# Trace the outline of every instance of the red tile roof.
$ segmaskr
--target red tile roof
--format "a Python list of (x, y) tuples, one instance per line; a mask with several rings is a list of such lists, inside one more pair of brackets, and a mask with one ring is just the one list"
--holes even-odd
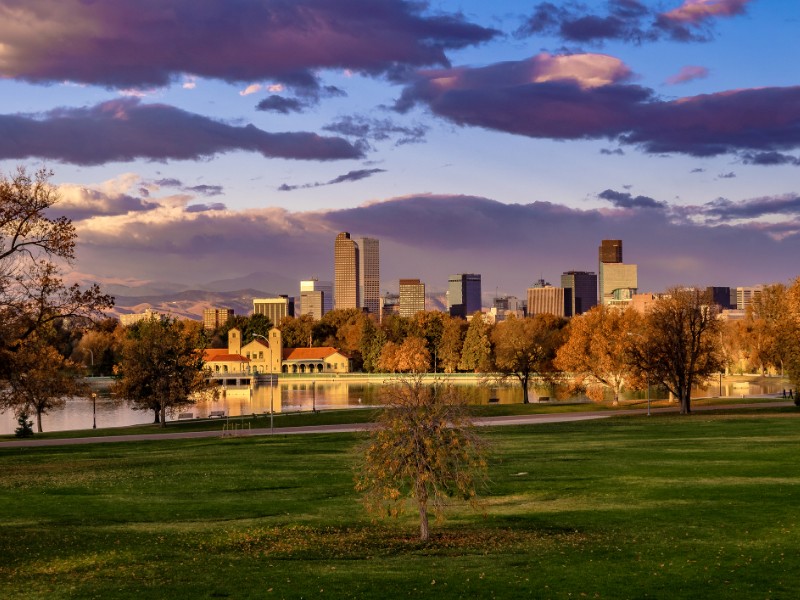
[(339, 352), (336, 348), (330, 347), (312, 347), (310, 348), (284, 348), (283, 353), (283, 360), (322, 360), (334, 354)]
[(204, 354), (204, 362), (250, 362), (248, 359), (238, 354), (228, 354), (226, 349), (223, 354), (215, 354), (209, 355), (207, 350)]

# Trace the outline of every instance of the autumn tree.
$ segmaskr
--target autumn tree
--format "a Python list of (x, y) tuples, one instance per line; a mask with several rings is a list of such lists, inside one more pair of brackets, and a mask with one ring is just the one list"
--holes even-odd
[(763, 286), (761, 293), (754, 296), (746, 314), (744, 326), (747, 329), (751, 363), (762, 372), (771, 367), (783, 372), (787, 354), (793, 343), (793, 330), (789, 317), (788, 294), (786, 286), (781, 284)]
[(784, 353), (787, 374), (794, 387), (798, 390), (798, 398), (800, 398), (800, 278), (796, 278), (786, 292), (784, 308), (786, 315), (784, 322), (784, 331), (782, 338), (785, 346)]
[(357, 470), (356, 489), (361, 492), (367, 509), (374, 514), (397, 516), (409, 499), (416, 503), (419, 516), (421, 541), (429, 540), (429, 511), (440, 519), (449, 498), (461, 498), (475, 505), (486, 474), (485, 444), (477, 435), (465, 409), (464, 400), (454, 386), (441, 383), (432, 385), (423, 383), (421, 377), (411, 377), (383, 388), (382, 398), (386, 406), (381, 412), (375, 429), (371, 431), (369, 441), (364, 448)]
[(589, 397), (596, 400), (602, 400), (604, 390), (609, 389), (613, 396), (613, 404), (618, 406), (620, 393), (630, 380), (631, 366), (628, 360), (630, 347), (636, 340), (635, 336), (641, 320), (640, 314), (630, 308), (624, 310), (598, 305), (587, 312), (573, 318), (570, 322), (567, 340), (558, 351), (555, 364), (558, 369), (570, 373), (573, 377), (573, 386), (587, 389)]
[(549, 314), (538, 314), (534, 316), (521, 319), (513, 316), (497, 324), (492, 333), (495, 356), (494, 368), (497, 372), (517, 379), (521, 385), (524, 404), (529, 403), (529, 385), (532, 377), (537, 376), (547, 378), (556, 372), (554, 361), (558, 350), (563, 341), (563, 330), (566, 324), (565, 319)]
[(313, 317), (308, 314), (304, 314), (297, 317), (292, 317), (288, 316), (281, 320), (279, 327), (281, 331), (284, 346), (297, 348), (300, 347), (311, 347), (312, 343), (312, 335), (314, 323)]
[(360, 343), (360, 350), (363, 362), (362, 367), (365, 372), (373, 373), (379, 370), (379, 363), (383, 348), (386, 343), (386, 337), (382, 329), (376, 326), (371, 319), (366, 322), (362, 331), (362, 335)]
[(439, 366), (445, 373), (451, 373), (456, 372), (461, 359), (461, 355), (468, 324), (462, 319), (445, 315), (443, 322), (443, 331), (436, 358)]
[(492, 350), (490, 338), (491, 326), (484, 318), (480, 312), (476, 312), (471, 319), (465, 335), (464, 342), (461, 352), (461, 357), (458, 366), (458, 370), (478, 372), (487, 371), (491, 368), (491, 362)]
[(408, 336), (400, 345), (389, 341), (385, 344), (379, 362), (379, 366), (382, 371), (404, 373), (423, 373), (429, 371), (430, 359), (430, 353), (427, 348), (427, 343), (425, 339), (417, 336)]
[(27, 338), (22, 346), (15, 352), (10, 355), (11, 366), (6, 385), (0, 389), (0, 410), (13, 410), (18, 417), (31, 413), (35, 415), (37, 431), (42, 432), (42, 416), (54, 409), (62, 407), (68, 397), (87, 393), (88, 389), (79, 378), (82, 374), (80, 366), (68, 360), (37, 333)]
[(170, 319), (146, 319), (130, 327), (121, 351), (121, 359), (116, 371), (118, 378), (112, 389), (115, 394), (130, 401), (136, 410), (153, 410), (155, 423), (160, 423), (164, 428), (167, 411), (174, 411), (194, 403), (194, 395), (208, 389), (203, 373), (202, 340), (197, 330), (182, 321)]
[(648, 381), (660, 383), (680, 401), (680, 414), (691, 414), (691, 388), (721, 370), (724, 365), (719, 347), (721, 327), (716, 308), (709, 294), (694, 288), (676, 288), (671, 289), (655, 303), (645, 318), (644, 332), (630, 351), (630, 360)]
[(73, 327), (99, 317), (102, 311), (113, 306), (113, 298), (103, 294), (97, 285), (82, 290), (77, 284), (70, 287), (64, 285), (60, 275), (62, 265), (68, 265), (74, 260), (77, 235), (72, 222), (65, 217), (52, 218), (48, 215), (57, 209), (59, 198), (56, 188), (48, 182), (53, 174), (43, 169), (31, 175), (22, 167), (11, 177), (0, 176), (0, 376), (7, 375), (15, 353), (23, 351), (27, 339), (68, 318)]

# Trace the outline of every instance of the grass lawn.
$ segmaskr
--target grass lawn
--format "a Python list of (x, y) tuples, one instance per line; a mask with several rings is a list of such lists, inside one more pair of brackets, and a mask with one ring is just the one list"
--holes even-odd
[(431, 543), (417, 543), (413, 511), (398, 521), (371, 523), (358, 503), (352, 488), (354, 449), (361, 438), (350, 434), (166, 441), (0, 450), (0, 595), (4, 598), (304, 598), (331, 597), (374, 598), (416, 597), (455, 598), (797, 598), (800, 594), (800, 460), (800, 420), (792, 413), (760, 414), (742, 414), (611, 418), (598, 421), (489, 429), (492, 455), (484, 515), (456, 506), (445, 523), (434, 525)]

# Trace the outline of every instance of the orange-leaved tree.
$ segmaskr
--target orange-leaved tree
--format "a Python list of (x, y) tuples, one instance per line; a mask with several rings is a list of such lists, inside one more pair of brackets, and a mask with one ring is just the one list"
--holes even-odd
[(416, 503), (419, 515), (421, 541), (429, 540), (429, 511), (441, 519), (446, 501), (456, 496), (477, 506), (478, 492), (485, 480), (487, 467), (485, 443), (475, 432), (465, 406), (463, 396), (453, 385), (440, 382), (432, 385), (424, 382), (421, 376), (409, 376), (385, 387), (382, 396), (386, 405), (380, 414), (377, 424), (363, 450), (356, 474), (356, 490), (362, 493), (365, 505), (370, 512), (382, 516), (398, 516), (402, 511), (403, 505), (410, 500)]

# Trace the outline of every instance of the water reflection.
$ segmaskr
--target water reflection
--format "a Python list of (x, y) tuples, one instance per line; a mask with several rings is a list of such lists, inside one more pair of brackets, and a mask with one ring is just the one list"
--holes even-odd
[[(260, 385), (254, 388), (244, 387), (229, 387), (216, 399), (200, 402), (182, 411), (194, 418), (206, 418), (213, 412), (223, 411), (226, 416), (269, 414), (271, 409), (277, 414), (290, 412), (372, 406), (378, 405), (382, 382), (314, 381), (285, 381), (272, 385)], [(96, 401), (97, 428), (115, 427), (150, 423), (154, 420), (152, 411), (135, 411), (124, 400), (111, 397), (106, 390), (101, 390)], [(62, 408), (43, 416), (44, 431), (57, 431), (73, 429), (92, 429), (92, 398), (72, 398)], [(745, 382), (723, 383), (721, 395), (718, 383), (694, 391), (693, 397), (712, 396), (753, 396), (767, 394), (780, 394), (785, 384), (781, 379), (776, 381), (761, 380), (758, 384)], [(485, 404), (492, 400), (502, 404), (522, 403), (522, 394), (518, 385), (477, 385), (473, 382), (457, 383), (467, 395), (470, 403)], [(12, 412), (0, 413), (0, 434), (11, 434), (18, 425)], [(541, 396), (552, 396), (552, 392), (542, 388), (531, 394), (532, 401)], [(666, 398), (665, 393), (655, 388), (651, 389), (651, 399)], [(641, 392), (624, 396), (624, 398), (644, 398), (645, 394)], [(175, 414), (170, 419), (177, 419), (179, 415)]]

